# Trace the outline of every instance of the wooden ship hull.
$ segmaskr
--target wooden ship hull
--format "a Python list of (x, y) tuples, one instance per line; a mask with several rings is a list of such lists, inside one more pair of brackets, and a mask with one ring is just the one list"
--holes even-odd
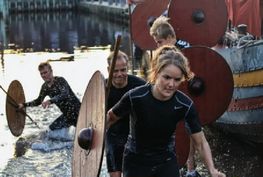
[(257, 143), (263, 143), (263, 59), (263, 40), (251, 40), (246, 42), (242, 47), (237, 47), (237, 46), (217, 51), (223, 55), (230, 67), (233, 73), (234, 83), (234, 90), (232, 98), (228, 108), (224, 114), (216, 121), (215, 125), (224, 130), (237, 136), (242, 139)]

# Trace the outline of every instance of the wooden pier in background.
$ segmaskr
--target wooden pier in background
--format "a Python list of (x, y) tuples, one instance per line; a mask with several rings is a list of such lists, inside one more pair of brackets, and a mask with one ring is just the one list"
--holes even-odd
[(76, 7), (78, 3), (78, 0), (26, 0), (28, 1), (22, 0), (8, 0), (7, 5), (10, 13), (27, 12), (33, 12), (50, 11), (65, 10), (72, 9)]

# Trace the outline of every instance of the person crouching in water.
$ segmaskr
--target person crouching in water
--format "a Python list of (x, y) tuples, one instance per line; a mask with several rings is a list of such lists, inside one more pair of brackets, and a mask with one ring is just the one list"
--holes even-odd
[[(65, 128), (72, 126), (76, 126), (79, 112), (81, 104), (79, 100), (74, 93), (65, 78), (57, 76), (53, 76), (53, 71), (51, 66), (48, 62), (44, 62), (39, 64), (38, 69), (42, 78), (44, 81), (41, 88), (39, 95), (35, 100), (29, 102), (23, 103), (19, 103), (19, 109), (23, 109), (23, 108), (35, 106), (42, 105), (43, 108), (48, 108), (50, 104), (55, 104), (59, 108), (62, 113), (49, 127), (50, 130), (55, 130)], [(47, 95), (51, 99), (44, 100)]]

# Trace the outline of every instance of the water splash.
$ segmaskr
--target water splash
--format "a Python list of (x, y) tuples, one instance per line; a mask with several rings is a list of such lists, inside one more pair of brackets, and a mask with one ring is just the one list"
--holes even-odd
[(73, 147), (73, 143), (71, 142), (62, 142), (50, 141), (47, 141), (43, 142), (35, 142), (31, 145), (31, 149), (36, 150), (38, 150), (44, 152), (50, 152), (56, 150), (67, 148), (69, 148)]
[(75, 132), (75, 128), (73, 127), (68, 127), (70, 128), (65, 128), (57, 130), (52, 131), (48, 130), (43, 132), (40, 136), (40, 138), (41, 139), (37, 140), (31, 144), (31, 149), (34, 150), (39, 150), (44, 152), (48, 152), (65, 148), (69, 148), (73, 147), (73, 141)]

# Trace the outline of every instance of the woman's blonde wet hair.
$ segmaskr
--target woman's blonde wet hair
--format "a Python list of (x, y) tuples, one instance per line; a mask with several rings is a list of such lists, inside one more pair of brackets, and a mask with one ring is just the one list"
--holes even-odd
[(190, 70), (188, 59), (184, 56), (182, 52), (179, 51), (175, 46), (165, 45), (156, 50), (155, 54), (151, 63), (151, 68), (149, 72), (148, 81), (153, 84), (155, 83), (158, 73), (159, 73), (167, 66), (171, 64), (172, 64), (178, 67), (182, 71), (183, 77), (184, 79), (188, 80), (192, 78), (193, 74)]

